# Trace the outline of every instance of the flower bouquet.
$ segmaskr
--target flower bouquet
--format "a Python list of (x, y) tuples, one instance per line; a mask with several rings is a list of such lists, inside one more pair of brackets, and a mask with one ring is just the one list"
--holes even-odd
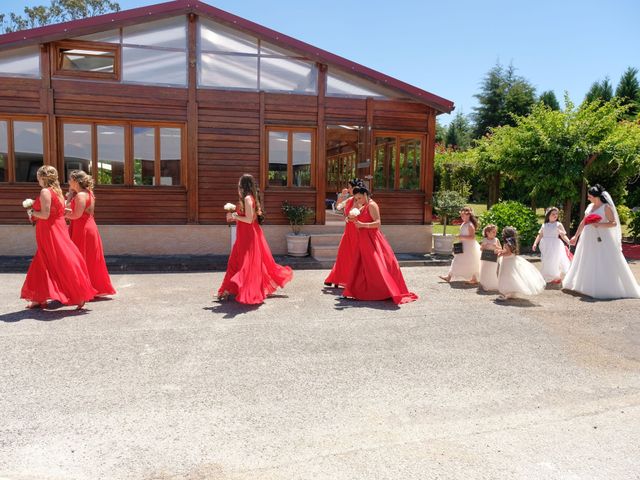
[(359, 209), (355, 207), (349, 211), (349, 216), (353, 217), (357, 217), (361, 213)]
[(22, 203), (23, 209), (24, 207), (27, 211), (28, 216), (30, 221), (32, 225), (35, 225), (35, 222), (33, 218), (33, 211), (34, 211), (33, 207), (35, 203), (36, 202), (32, 199), (25, 199)]
[[(584, 226), (599, 223), (602, 219), (601, 215), (595, 214), (590, 214), (584, 217)], [(598, 234), (597, 239), (597, 241), (600, 242), (602, 241), (600, 236)]]
[[(237, 208), (235, 204), (228, 202), (223, 206), (224, 210), (228, 213), (232, 213), (236, 211), (236, 207)], [(231, 223), (228, 223), (228, 226), (231, 227)]]

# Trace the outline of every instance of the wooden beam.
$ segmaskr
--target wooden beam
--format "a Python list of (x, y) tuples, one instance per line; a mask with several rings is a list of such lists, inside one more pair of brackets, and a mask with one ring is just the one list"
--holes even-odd
[[(375, 187), (374, 184), (373, 172), (374, 154), (375, 156), (373, 141), (374, 119), (374, 109), (375, 107), (373, 97), (366, 98), (366, 119), (364, 135), (364, 151), (367, 152), (367, 158), (364, 159), (369, 161), (369, 169), (368, 173), (363, 180), (367, 180), (369, 184), (369, 189), (372, 193)], [(356, 176), (358, 176), (358, 170), (356, 170)]]
[(183, 183), (187, 190), (187, 223), (199, 223), (198, 152), (198, 125), (197, 80), (197, 52), (196, 48), (197, 28), (197, 16), (191, 12), (188, 17), (188, 90), (187, 113), (187, 148), (186, 155), (187, 163), (186, 174)]
[(423, 172), (424, 170), (423, 178), (425, 190), (423, 221), (424, 224), (431, 224), (432, 222), (433, 207), (432, 202), (433, 198), (434, 176), (435, 141), (436, 116), (434, 111), (430, 109), (427, 126), (424, 165)]
[(259, 151), (260, 173), (259, 184), (263, 197), (264, 202), (264, 194), (268, 179), (268, 169), (266, 147), (267, 136), (265, 130), (265, 91), (260, 91), (259, 96)]
[(326, 219), (325, 210), (326, 184), (327, 173), (326, 156), (326, 139), (325, 110), (325, 95), (327, 79), (327, 65), (322, 64), (318, 64), (318, 86), (317, 111), (316, 159), (315, 163), (316, 173), (315, 177), (316, 193), (316, 224), (324, 224)]

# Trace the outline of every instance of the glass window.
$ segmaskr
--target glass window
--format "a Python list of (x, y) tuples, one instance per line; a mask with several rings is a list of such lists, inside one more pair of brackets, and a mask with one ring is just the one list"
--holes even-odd
[(374, 169), (374, 189), (394, 189), (396, 157), (396, 137), (376, 137), (375, 142)]
[(4, 51), (0, 51), (0, 74), (4, 75), (8, 75), (36, 77), (40, 77), (40, 49), (37, 47), (28, 47)]
[(112, 30), (88, 35), (75, 38), (72, 40), (87, 41), (107, 43), (113, 43), (117, 44), (120, 43), (120, 29), (115, 29), (117, 30)]
[(160, 128), (160, 185), (180, 185), (180, 162), (182, 149), (181, 140), (181, 130), (178, 128)]
[(94, 72), (115, 74), (115, 52), (109, 52), (97, 50), (79, 49), (71, 48), (73, 49), (61, 49), (60, 69), (64, 70)]
[(140, 48), (124, 47), (122, 53), (123, 57), (122, 78), (124, 82), (151, 84), (160, 84), (186, 86), (187, 80), (187, 56), (186, 52), (181, 52)]
[(44, 147), (43, 126), (42, 122), (18, 121), (13, 122), (15, 165), (15, 182), (30, 182), (37, 181), (37, 171), (44, 163)]
[(417, 138), (399, 138), (399, 183), (398, 188), (403, 189), (416, 190), (420, 189), (420, 172), (421, 166), (422, 144), (421, 139)]
[(187, 25), (185, 16), (181, 16), (172, 18), (135, 25), (123, 28), (123, 44), (145, 46), (182, 49), (186, 51), (187, 43)]
[(200, 52), (220, 52), (235, 53), (252, 54), (256, 55), (258, 52), (258, 44), (257, 39), (236, 30), (231, 29), (218, 23), (201, 18), (199, 30), (198, 41)]
[(365, 156), (365, 130), (363, 126), (355, 125), (328, 125), (325, 133), (327, 172), (327, 176), (326, 191), (328, 195), (339, 192), (346, 187), (349, 180), (355, 178), (365, 179), (369, 175), (370, 163)]
[(98, 125), (97, 130), (97, 143), (98, 153), (97, 164), (98, 184), (124, 184), (125, 173), (124, 170), (125, 150), (124, 137), (124, 127), (120, 126), (104, 125)]
[(134, 127), (133, 132), (133, 181), (134, 185), (154, 185), (155, 171), (155, 160), (156, 156), (155, 147), (155, 127)]
[(63, 150), (65, 174), (65, 181), (68, 182), (69, 174), (72, 170), (82, 170), (92, 175), (92, 124), (65, 124), (63, 127)]
[(0, 182), (7, 182), (8, 180), (8, 121), (0, 121)]
[(199, 79), (198, 83), (202, 86), (206, 86), (226, 88), (233, 88), (256, 89), (258, 78), (258, 58), (251, 56), (242, 56), (219, 54), (204, 53), (200, 57)]
[(397, 98), (401, 96), (393, 92), (389, 89), (379, 86), (373, 82), (330, 69), (327, 75), (327, 82), (326, 93), (330, 96), (346, 96), (369, 97), (392, 98)]
[(263, 58), (260, 59), (260, 90), (283, 91), (287, 91), (312, 94), (317, 92), (317, 69), (315, 65), (308, 62), (293, 59), (281, 58)]
[(293, 132), (293, 156), (292, 160), (293, 170), (293, 178), (292, 180), (293, 186), (300, 187), (307, 187), (311, 185), (311, 170), (312, 140), (311, 133), (307, 132)]
[(270, 131), (268, 139), (269, 143), (268, 153), (269, 159), (268, 184), (274, 186), (287, 186), (288, 152), (288, 132), (284, 132)]

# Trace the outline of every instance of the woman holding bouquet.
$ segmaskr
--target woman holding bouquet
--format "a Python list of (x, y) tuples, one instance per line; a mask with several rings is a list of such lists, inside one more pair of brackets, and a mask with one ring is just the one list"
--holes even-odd
[(36, 223), (36, 239), (37, 249), (28, 271), (21, 293), (21, 297), (30, 301), (26, 308), (36, 308), (46, 304), (47, 300), (56, 300), (66, 305), (77, 305), (79, 309), (96, 295), (96, 290), (92, 287), (85, 261), (77, 248), (71, 240), (64, 217), (65, 202), (58, 180), (58, 173), (54, 167), (46, 165), (38, 169), (37, 178), (42, 189), (39, 197), (33, 206), (32, 218)]
[(379, 228), (381, 224), (378, 204), (370, 199), (369, 192), (365, 186), (361, 185), (353, 189), (355, 206), (359, 211), (357, 216), (349, 215), (349, 221), (354, 223), (357, 229), (357, 248), (355, 249), (350, 274), (343, 292), (344, 297), (350, 297), (360, 300), (381, 300), (390, 299), (396, 304), (402, 304), (417, 300), (418, 296), (408, 290), (394, 253)]
[(608, 192), (601, 186), (597, 184), (588, 189), (589, 205), (575, 235), (570, 241), (573, 246), (579, 240), (571, 265), (563, 281), (563, 287), (598, 299), (631, 298), (640, 298), (640, 289), (622, 253), (621, 246), (621, 231), (619, 218), (614, 204)]
[(91, 176), (80, 170), (75, 170), (70, 173), (69, 182), (71, 196), (70, 203), (71, 211), (67, 213), (66, 217), (71, 220), (70, 234), (73, 242), (81, 252), (86, 262), (92, 285), (97, 291), (97, 296), (112, 295), (116, 293), (111, 283), (104, 257), (102, 243), (94, 217), (95, 205), (95, 198), (93, 194), (93, 188), (94, 182)]
[(349, 181), (348, 188), (349, 197), (336, 206), (336, 210), (342, 210), (345, 218), (345, 229), (339, 245), (335, 263), (330, 273), (323, 283), (328, 286), (333, 284), (336, 288), (345, 285), (351, 272), (351, 266), (355, 250), (357, 247), (357, 229), (354, 222), (348, 221), (348, 216), (354, 205), (353, 188), (359, 186), (363, 186), (362, 180), (358, 179), (353, 179)]
[(278, 287), (282, 287), (292, 279), (293, 273), (290, 267), (286, 267), (276, 264), (258, 221), (258, 215), (262, 216), (262, 211), (256, 185), (253, 177), (248, 174), (243, 174), (238, 183), (239, 205), (239, 212), (228, 212), (226, 216), (228, 222), (236, 222), (237, 227), (236, 240), (232, 248), (225, 277), (218, 291), (218, 299), (223, 300), (234, 294), (236, 301), (246, 304), (258, 304), (263, 303), (266, 296), (273, 293)]

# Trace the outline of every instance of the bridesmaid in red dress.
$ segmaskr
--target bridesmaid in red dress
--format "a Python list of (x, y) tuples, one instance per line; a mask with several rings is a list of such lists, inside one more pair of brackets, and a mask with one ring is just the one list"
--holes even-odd
[(263, 303), (266, 296), (273, 293), (278, 287), (282, 287), (292, 279), (293, 273), (290, 267), (282, 266), (276, 264), (258, 221), (258, 216), (262, 212), (255, 182), (252, 176), (245, 173), (239, 180), (238, 191), (240, 200), (239, 207), (239, 212), (227, 213), (227, 222), (235, 221), (237, 226), (236, 239), (231, 251), (225, 277), (218, 291), (218, 300), (225, 300), (230, 294), (235, 296), (237, 302), (247, 304), (258, 304)]
[(56, 300), (65, 305), (77, 305), (79, 309), (83, 307), (86, 301), (93, 299), (97, 292), (91, 284), (85, 262), (81, 254), (70, 238), (64, 217), (65, 203), (58, 180), (58, 173), (54, 167), (45, 165), (39, 168), (37, 177), (42, 190), (33, 207), (32, 218), (35, 222), (37, 250), (29, 268), (21, 293), (21, 297), (30, 301), (26, 308), (35, 308), (46, 305), (48, 300)]
[(356, 207), (360, 209), (360, 214), (356, 217), (349, 216), (349, 221), (354, 222), (357, 228), (358, 244), (353, 260), (351, 274), (343, 292), (344, 297), (350, 297), (360, 300), (380, 300), (391, 299), (396, 304), (402, 304), (417, 300), (418, 296), (407, 289), (404, 279), (394, 253), (379, 228), (381, 224), (378, 205), (370, 198), (368, 190), (363, 186), (353, 188)]
[(324, 281), (324, 285), (328, 286), (332, 285), (337, 288), (345, 285), (351, 273), (353, 259), (357, 245), (357, 229), (354, 222), (347, 221), (348, 212), (353, 208), (354, 201), (353, 192), (353, 188), (359, 186), (363, 186), (362, 180), (358, 179), (351, 179), (349, 183), (348, 189), (350, 196), (347, 200), (336, 206), (336, 210), (342, 210), (346, 221), (345, 230), (340, 242), (335, 263), (329, 275)]
[(83, 256), (87, 266), (92, 285), (98, 292), (96, 296), (112, 295), (116, 293), (109, 276), (104, 257), (102, 243), (94, 217), (95, 205), (95, 198), (93, 194), (93, 188), (94, 182), (91, 176), (80, 170), (75, 170), (70, 173), (69, 184), (72, 196), (70, 203), (71, 212), (67, 212), (66, 217), (71, 220), (70, 234), (73, 242), (78, 248)]

